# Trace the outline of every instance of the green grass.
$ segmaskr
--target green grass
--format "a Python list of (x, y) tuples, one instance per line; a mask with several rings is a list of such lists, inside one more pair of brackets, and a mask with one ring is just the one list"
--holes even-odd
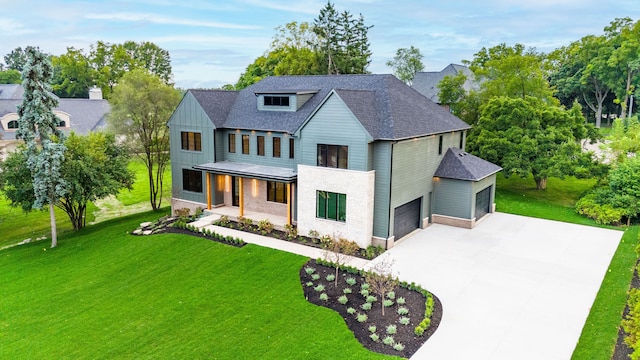
[[(42, 236), (51, 237), (51, 232), (48, 211), (32, 211), (26, 214), (19, 208), (10, 208), (10, 202), (0, 195), (0, 248), (17, 243), (28, 238), (35, 239)], [(146, 168), (140, 160), (132, 160), (128, 166), (136, 173), (136, 179), (133, 186), (133, 190), (122, 190), (116, 198), (126, 206), (141, 204), (149, 204), (149, 186)], [(61, 210), (56, 208), (56, 222), (59, 235), (74, 231), (66, 213)], [(165, 198), (161, 206), (170, 205), (171, 183), (171, 172), (166, 170), (164, 180), (164, 190)], [(98, 209), (91, 202), (88, 206), (86, 214), (88, 224), (95, 220), (94, 212)]]
[[(610, 360), (617, 340), (622, 313), (626, 302), (628, 290), (637, 256), (635, 250), (637, 244), (640, 227), (636, 225), (626, 229), (599, 290), (571, 360)], [(553, 178), (549, 179), (546, 191), (538, 191), (532, 178), (524, 179), (516, 177), (505, 179), (502, 175), (498, 175), (496, 189), (496, 207), (497, 211), (593, 226), (599, 226), (592, 220), (579, 215), (574, 210), (574, 205), (581, 195), (595, 184), (595, 180), (568, 178), (562, 180)]]
[(58, 249), (50, 249), (42, 244), (31, 244), (0, 251), (0, 358), (13, 359), (23, 358), (150, 359), (253, 359), (374, 359), (393, 358), (368, 351), (359, 344), (340, 316), (331, 310), (308, 303), (304, 298), (297, 273), (307, 259), (296, 255), (251, 245), (235, 248), (192, 236), (172, 234), (137, 237), (126, 234), (140, 222), (157, 218), (159, 213), (144, 213), (103, 223), (61, 237)]
[(532, 177), (522, 178), (515, 176), (507, 178), (498, 173), (496, 188), (496, 210), (502, 212), (573, 223), (587, 225), (596, 226), (595, 221), (575, 213), (574, 207), (577, 200), (587, 191), (595, 185), (595, 179), (578, 179), (571, 177), (567, 177), (563, 180), (551, 177), (548, 181), (546, 190), (537, 190)]
[(615, 254), (595, 300), (582, 332), (581, 336), (572, 356), (572, 360), (610, 360), (618, 337), (618, 328), (620, 324), (623, 310), (625, 306), (630, 282), (632, 278), (634, 266), (637, 259), (635, 248), (638, 243), (639, 226), (634, 226), (627, 229)]
[[(126, 206), (132, 205), (144, 202), (149, 202), (149, 193), (150, 189), (146, 165), (139, 159), (133, 159), (129, 164), (129, 168), (135, 172), (136, 178), (132, 190), (122, 190), (116, 198)], [(164, 173), (163, 196), (163, 203), (166, 204), (165, 199), (170, 199), (171, 195), (171, 187), (172, 183), (170, 166), (168, 166)]]

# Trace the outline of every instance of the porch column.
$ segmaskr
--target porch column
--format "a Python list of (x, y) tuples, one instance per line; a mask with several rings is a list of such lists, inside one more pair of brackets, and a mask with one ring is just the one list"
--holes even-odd
[(211, 210), (212, 206), (211, 195), (211, 174), (208, 172), (206, 172), (206, 181), (207, 201), (207, 210)]
[(292, 184), (288, 183), (286, 185), (286, 191), (287, 197), (286, 201), (287, 209), (287, 225), (291, 225), (292, 224), (291, 203), (291, 185)]
[(243, 178), (241, 177), (238, 178), (239, 192), (239, 216), (244, 216), (244, 195), (243, 182)]

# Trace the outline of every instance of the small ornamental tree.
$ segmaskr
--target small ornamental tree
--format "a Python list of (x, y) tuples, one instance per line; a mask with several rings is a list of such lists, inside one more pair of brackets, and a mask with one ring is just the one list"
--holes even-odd
[(336, 271), (334, 285), (337, 286), (338, 280), (338, 273), (340, 267), (349, 263), (352, 255), (354, 255), (359, 250), (359, 246), (356, 243), (343, 238), (336, 239), (334, 236), (325, 247), (323, 255), (325, 259), (333, 264)]
[(53, 76), (53, 68), (47, 56), (34, 47), (26, 47), (27, 60), (22, 73), (24, 92), (23, 102), (18, 106), (19, 127), (16, 133), (16, 137), (25, 141), (27, 156), (26, 162), (33, 179), (34, 200), (33, 207), (39, 209), (48, 204), (49, 208), (51, 225), (52, 248), (57, 246), (57, 234), (54, 207), (56, 200), (67, 193), (67, 184), (61, 175), (61, 166), (64, 159), (65, 147), (63, 143), (65, 137), (57, 128), (59, 120), (52, 110), (59, 104), (56, 98), (52, 93), (50, 83)]
[(381, 300), (380, 303), (381, 304), (382, 316), (384, 316), (384, 301), (382, 301), (387, 293), (394, 290), (398, 283), (398, 281), (393, 271), (394, 260), (390, 258), (388, 254), (385, 254), (374, 261), (374, 264), (365, 275), (365, 280), (367, 284), (369, 284), (371, 291), (379, 295)]

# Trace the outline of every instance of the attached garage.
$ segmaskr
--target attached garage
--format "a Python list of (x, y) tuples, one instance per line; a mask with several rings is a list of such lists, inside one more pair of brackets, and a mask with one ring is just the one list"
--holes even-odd
[(495, 174), (502, 169), (496, 165), (455, 148), (449, 148), (434, 175), (434, 188), (433, 222), (438, 223), (463, 227), (472, 228), (478, 220), (492, 212), (495, 195)]
[(394, 213), (394, 234), (395, 242), (415, 230), (420, 228), (421, 216), (420, 212), (422, 203), (422, 198), (418, 198), (395, 208)]
[(475, 216), (476, 220), (478, 220), (487, 214), (491, 212), (491, 191), (493, 186), (491, 185), (476, 193), (475, 198), (476, 196), (475, 207)]

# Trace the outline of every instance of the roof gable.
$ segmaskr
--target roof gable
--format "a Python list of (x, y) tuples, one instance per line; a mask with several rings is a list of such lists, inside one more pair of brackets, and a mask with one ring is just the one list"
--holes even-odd
[(189, 90), (187, 94), (191, 94), (217, 129), (218, 128), (224, 127), (224, 124), (228, 117), (230, 111), (235, 102), (239, 92), (234, 91), (216, 90)]
[[(325, 100), (331, 91), (336, 92), (375, 140), (382, 139), (401, 139), (445, 132), (464, 130), (470, 128), (467, 124), (391, 75), (330, 75), (328, 76), (291, 76), (269, 77), (239, 92), (224, 124), (225, 128), (268, 131), (278, 131), (292, 134), (299, 130)], [(307, 91), (311, 88), (318, 91), (295, 112), (259, 111), (256, 100), (256, 94), (285, 92), (290, 93)]]
[(445, 76), (454, 76), (462, 72), (467, 77), (467, 81), (463, 84), (463, 88), (467, 91), (478, 88), (477, 84), (474, 80), (474, 74), (467, 66), (455, 64), (450, 64), (443, 69), (444, 70), (433, 72), (419, 72), (415, 74), (412, 84), (412, 87), (429, 99), (439, 104), (439, 91), (438, 84), (442, 81)]
[(445, 154), (439, 166), (434, 175), (436, 177), (448, 178), (460, 180), (478, 181), (483, 179), (502, 170), (499, 166), (480, 158), (465, 152), (457, 148), (449, 148)]

